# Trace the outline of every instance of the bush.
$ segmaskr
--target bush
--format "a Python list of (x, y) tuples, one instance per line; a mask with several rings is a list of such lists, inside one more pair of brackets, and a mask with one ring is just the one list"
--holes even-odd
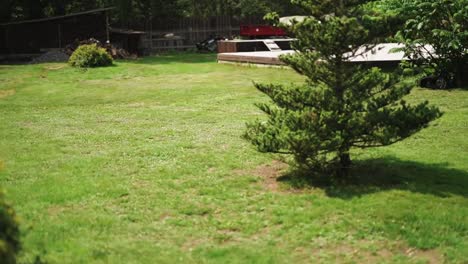
[(96, 67), (107, 66), (112, 65), (113, 61), (112, 57), (108, 54), (104, 48), (100, 48), (95, 44), (90, 44), (88, 45), (82, 45), (77, 48), (70, 57), (69, 64), (74, 67), (79, 67), (83, 68)]
[(4, 194), (0, 190), (0, 259), (2, 262), (7, 264), (12, 263), (16, 263), (16, 255), (20, 249), (19, 232), (18, 224), (17, 219), (15, 213), (13, 209), (9, 204), (5, 202), (4, 198)]

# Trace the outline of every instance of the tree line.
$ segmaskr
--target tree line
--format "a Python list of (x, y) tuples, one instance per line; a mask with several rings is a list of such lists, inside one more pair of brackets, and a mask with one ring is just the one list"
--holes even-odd
[(266, 13), (274, 11), (284, 15), (295, 14), (301, 11), (289, 1), (279, 0), (2, 0), (0, 4), (0, 22), (4, 22), (17, 21), (64, 15), (104, 7), (114, 7), (117, 9), (113, 13), (113, 22), (123, 24), (133, 24), (136, 22), (171, 18), (175, 19), (185, 17), (206, 17), (223, 15), (227, 15), (240, 18), (244, 17), (253, 16), (263, 17)]

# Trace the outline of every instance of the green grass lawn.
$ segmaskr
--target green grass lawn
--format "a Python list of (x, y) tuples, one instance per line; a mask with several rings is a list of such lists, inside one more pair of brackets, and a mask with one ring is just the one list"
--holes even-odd
[(369, 263), (467, 263), (468, 257), (468, 90), (440, 91), (417, 89), (410, 96), (411, 101), (429, 100), (445, 112), (443, 117), (418, 134), (393, 146), (354, 153), (356, 183), (350, 186), (313, 184), (308, 178), (292, 178), (278, 156), (259, 153), (241, 137), (246, 122), (262, 116), (253, 104), (267, 99), (252, 86), (252, 81), (291, 83), (303, 80), (291, 70), (245, 67), (217, 64), (213, 55), (162, 55), (134, 61), (119, 61), (112, 67), (80, 71), (61, 64), (0, 66), (0, 174), (0, 182), (21, 219), (23, 250), (19, 261), (31, 263), (37, 256), (50, 263)]

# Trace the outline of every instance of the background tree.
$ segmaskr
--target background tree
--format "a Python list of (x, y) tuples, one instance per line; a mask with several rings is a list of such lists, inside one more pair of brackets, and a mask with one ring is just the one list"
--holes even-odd
[(404, 96), (410, 93), (412, 86), (400, 81), (398, 75), (385, 73), (377, 68), (366, 68), (348, 62), (354, 57), (371, 48), (379, 36), (379, 27), (368, 27), (369, 23), (360, 5), (367, 1), (357, 0), (346, 1), (338, 0), (317, 1), (313, 0), (296, 1), (312, 16), (300, 23), (295, 23), (289, 28), (298, 40), (294, 43), (295, 55), (283, 57), (283, 61), (299, 73), (306, 76), (305, 84), (287, 86), (271, 84), (256, 84), (257, 88), (271, 98), (273, 103), (259, 104), (259, 108), (268, 116), (268, 120), (249, 123), (245, 135), (260, 151), (293, 155), (296, 163), (300, 167), (318, 171), (331, 169), (339, 175), (346, 175), (351, 164), (350, 153), (351, 148), (364, 148), (384, 146), (403, 140), (426, 126), (429, 122), (442, 115), (437, 108), (429, 106), (427, 101), (413, 106), (405, 102)]
[(41, 17), (54, 16), (83, 11), (96, 8), (112, 6), (116, 7), (117, 15), (115, 19), (122, 26), (127, 26), (151, 19), (156, 19), (155, 23), (162, 21), (170, 21), (170, 17), (176, 19), (183, 16), (208, 17), (222, 15), (234, 15), (240, 18), (252, 16), (262, 16), (266, 13), (274, 10), (283, 15), (296, 14), (300, 11), (296, 6), (287, 1), (281, 0), (181, 0), (99, 0), (95, 1), (89, 0), (2, 0), (0, 3), (0, 22), (15, 20), (31, 19)]
[(10, 21), (12, 17), (13, 11), (13, 4), (14, 6), (13, 0), (4, 0), (0, 2), (0, 22), (6, 21)]
[[(409, 17), (403, 29), (399, 31), (398, 39), (405, 44), (405, 52), (413, 61), (416, 65), (428, 66), (439, 73), (447, 73), (454, 79), (455, 83), (459, 88), (468, 84), (468, 0), (414, 0), (409, 2), (405, 2), (401, 10), (404, 16)], [(433, 47), (431, 49), (425, 48), (427, 44)]]
[(363, 5), (363, 8), (367, 14), (374, 18), (379, 20), (379, 26), (384, 26), (385, 28), (382, 36), (386, 38), (384, 42), (396, 42), (395, 36), (398, 31), (402, 30), (406, 21), (410, 18), (410, 14), (405, 12), (407, 5), (411, 4), (412, 0), (380, 0), (376, 1), (371, 1)]

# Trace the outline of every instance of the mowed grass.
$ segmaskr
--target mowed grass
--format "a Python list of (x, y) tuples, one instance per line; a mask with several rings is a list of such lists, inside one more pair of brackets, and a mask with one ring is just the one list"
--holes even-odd
[(299, 82), (303, 79), (291, 70), (245, 67), (217, 64), (213, 55), (182, 54), (153, 57), (134, 61), (119, 61), (112, 67), (80, 71), (63, 64), (0, 66), (0, 182), (21, 219), (23, 249), (20, 262), (31, 262), (37, 257), (50, 263), (444, 263), (467, 263), (468, 252), (468, 90), (442, 91), (416, 89), (409, 97), (410, 101), (428, 100), (442, 109), (445, 115), (418, 134), (393, 146), (353, 153), (355, 183), (348, 185), (319, 185), (306, 178), (293, 178), (278, 156), (259, 153), (241, 137), (247, 121), (263, 117), (253, 104), (268, 100), (253, 87), (252, 81), (283, 83)]

